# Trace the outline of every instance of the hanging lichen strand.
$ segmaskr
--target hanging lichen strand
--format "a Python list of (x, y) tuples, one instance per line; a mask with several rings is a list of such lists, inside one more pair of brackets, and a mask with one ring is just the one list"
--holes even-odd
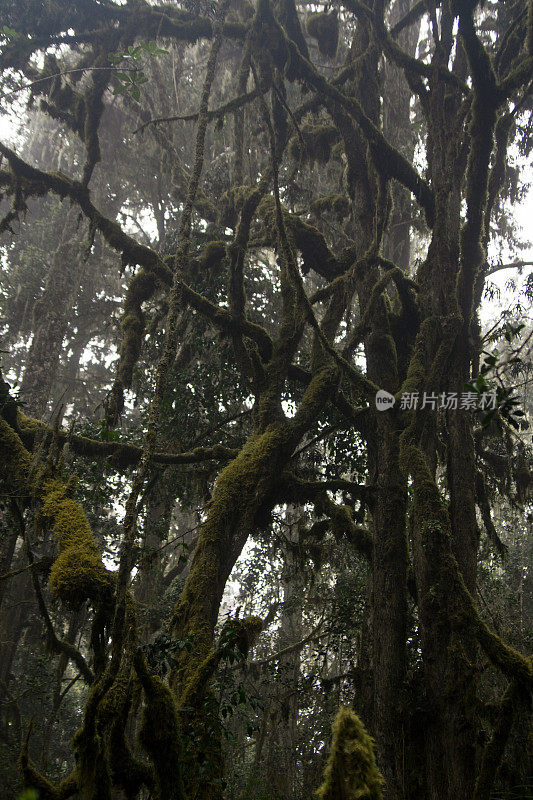
[(374, 752), (374, 742), (357, 715), (351, 708), (340, 707), (332, 727), (333, 735), (330, 752), (324, 774), (324, 782), (317, 791), (318, 800), (382, 800), (382, 791), (383, 779), (377, 767)]

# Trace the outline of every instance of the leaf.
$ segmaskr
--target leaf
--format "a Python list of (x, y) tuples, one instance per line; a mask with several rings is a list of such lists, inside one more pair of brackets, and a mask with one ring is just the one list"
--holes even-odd
[(131, 90), (131, 95), (133, 99), (137, 101), (140, 99), (140, 94), (141, 96), (140, 90), (137, 86), (133, 86)]
[(22, 35), (15, 30), (6, 25), (4, 25), (2, 29), (2, 31), (4, 35), (7, 39), (11, 39), (20, 38)]

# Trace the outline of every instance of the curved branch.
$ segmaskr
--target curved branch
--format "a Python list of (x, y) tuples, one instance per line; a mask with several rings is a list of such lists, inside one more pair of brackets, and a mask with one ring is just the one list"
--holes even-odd
[(367, 116), (359, 103), (352, 97), (346, 96), (319, 74), (311, 63), (301, 55), (294, 42), (285, 39), (290, 53), (291, 62), (298, 66), (299, 77), (307, 82), (318, 92), (331, 99), (347, 111), (356, 121), (369, 145), (373, 156), (376, 169), (386, 177), (395, 178), (410, 191), (424, 210), (428, 224), (431, 228), (434, 220), (434, 199), (432, 190), (409, 161), (395, 148), (390, 144), (381, 132)]

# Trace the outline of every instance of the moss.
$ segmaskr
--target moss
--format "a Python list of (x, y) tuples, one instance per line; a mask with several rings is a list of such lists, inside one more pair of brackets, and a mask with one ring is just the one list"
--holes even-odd
[(97, 603), (109, 597), (112, 590), (112, 576), (104, 566), (91, 529), (82, 507), (74, 500), (69, 497), (67, 487), (57, 481), (50, 481), (44, 484), (42, 491), (43, 500), (40, 512), (41, 519), (50, 523), (55, 540), (60, 550), (60, 554), (52, 566), (50, 574), (50, 589), (65, 602), (78, 604), (87, 598)]
[(18, 494), (27, 493), (27, 484), (29, 476), (31, 464), (31, 456), (24, 446), (20, 438), (12, 427), (0, 416), (0, 450), (2, 453), (2, 457), (0, 465), (0, 474), (5, 484), (10, 491)]
[(498, 718), (491, 738), (486, 744), (477, 778), (473, 796), (473, 800), (490, 800), (498, 769), (501, 764), (514, 719), (522, 703), (527, 708), (529, 704), (529, 698), (521, 692), (518, 683), (512, 682), (508, 685), (500, 705)]
[(339, 217), (344, 218), (348, 216), (350, 211), (350, 201), (344, 195), (336, 194), (332, 194), (317, 199), (311, 203), (310, 210), (317, 215), (324, 213), (332, 213)]
[(274, 468), (279, 458), (279, 449), (287, 435), (287, 428), (282, 423), (269, 425), (264, 433), (251, 436), (237, 457), (222, 470), (216, 482), (210, 506), (209, 516), (204, 529), (204, 535), (213, 541), (217, 541), (221, 530), (247, 508), (251, 495), (255, 490), (266, 469)]
[(242, 658), (246, 658), (250, 650), (253, 646), (263, 628), (264, 623), (260, 617), (251, 615), (242, 619), (229, 619), (223, 626), (220, 637), (220, 645), (223, 649), (226, 645), (236, 648)]
[[(296, 216), (283, 209), (283, 221), (292, 247), (300, 252), (303, 260), (302, 273), (307, 274), (311, 269), (330, 280), (339, 275), (341, 270), (337, 261), (330, 250), (322, 233), (314, 226), (307, 223)], [(257, 212), (271, 236), (277, 242), (277, 228), (275, 202), (273, 196), (266, 196), (258, 206)]]
[(292, 138), (289, 144), (289, 153), (296, 161), (311, 162), (317, 162), (325, 165), (330, 159), (332, 152), (332, 148), (339, 140), (340, 135), (336, 126), (332, 125), (312, 123), (308, 122), (301, 126), (298, 135)]
[(226, 254), (226, 242), (219, 240), (209, 241), (203, 248), (199, 261), (200, 268), (211, 272), (217, 270), (220, 266)]
[(335, 9), (333, 12), (312, 14), (308, 18), (306, 27), (309, 35), (317, 40), (319, 50), (322, 55), (329, 58), (334, 58), (337, 52), (339, 33), (339, 27), (337, 13)]
[(332, 727), (333, 737), (330, 753), (324, 775), (324, 782), (317, 791), (318, 800), (381, 800), (383, 779), (376, 766), (372, 739), (354, 711), (346, 707), (340, 707)]
[(432, 585), (428, 593), (428, 600), (434, 604), (435, 610), (442, 612), (455, 631), (466, 637), (475, 637), (490, 661), (510, 679), (516, 680), (530, 691), (533, 684), (532, 660), (505, 644), (502, 639), (491, 631), (479, 615), (471, 595), (467, 588), (451, 549), (449, 516), (422, 449), (412, 442), (413, 430), (410, 426), (400, 436), (400, 465), (405, 474), (413, 477), (414, 504), (416, 518), (420, 521), (422, 542), (427, 563), (432, 573)]
[(145, 318), (142, 309), (143, 303), (150, 299), (156, 290), (157, 280), (154, 274), (142, 269), (131, 280), (125, 298), (123, 316), (121, 326), (123, 334), (117, 373), (108, 401), (107, 412), (107, 422), (111, 425), (116, 424), (123, 409), (124, 403), (123, 391), (131, 387), (134, 368), (140, 356), (145, 328)]
[(194, 637), (194, 648), (192, 652), (183, 651), (178, 658), (173, 673), (172, 682), (180, 696), (199, 695), (194, 685), (198, 679), (198, 671), (203, 663), (206, 670), (213, 650), (213, 632), (218, 613), (219, 595), (226, 579), (225, 568), (230, 550), (234, 545), (235, 529), (246, 520), (246, 524), (253, 525), (255, 515), (260, 511), (256, 498), (264, 482), (274, 481), (278, 474), (278, 464), (292, 451), (293, 441), (285, 424), (270, 424), (263, 433), (252, 435), (237, 457), (221, 471), (214, 488), (207, 519), (202, 527), (194, 558), (181, 599), (175, 610), (170, 626), (171, 633), (177, 638)]
[(365, 529), (359, 526), (354, 523), (352, 510), (349, 506), (336, 504), (326, 495), (315, 503), (318, 512), (328, 516), (333, 534), (339, 539), (346, 537), (352, 546), (360, 553), (370, 560), (372, 558), (373, 546), (373, 539), (371, 534)]
[(75, 772), (70, 775), (62, 781), (56, 786), (51, 783), (48, 779), (37, 771), (31, 764), (26, 754), (19, 757), (19, 764), (23, 777), (23, 783), (24, 789), (32, 789), (36, 791), (39, 800), (64, 800), (76, 794), (77, 788), (77, 776)]
[(243, 655), (246, 656), (255, 643), (264, 626), (263, 620), (260, 617), (253, 615), (245, 617), (242, 621), (241, 628), (240, 648)]
[(138, 736), (140, 744), (150, 757), (155, 769), (158, 800), (181, 800), (185, 796), (181, 769), (182, 761), (181, 734), (175, 699), (169, 688), (156, 676), (150, 675), (143, 657), (138, 653), (135, 658), (135, 666), (145, 694), (145, 702)]
[(421, 390), (426, 378), (425, 357), (428, 349), (428, 345), (435, 331), (437, 320), (433, 317), (429, 317), (424, 320), (416, 337), (405, 380), (402, 385), (397, 395), (397, 399), (404, 393), (413, 393)]
[(254, 188), (249, 186), (235, 186), (223, 193), (219, 201), (219, 208), (217, 216), (217, 221), (220, 226), (234, 229), (236, 227), (238, 216), (244, 204), (250, 195), (254, 192)]

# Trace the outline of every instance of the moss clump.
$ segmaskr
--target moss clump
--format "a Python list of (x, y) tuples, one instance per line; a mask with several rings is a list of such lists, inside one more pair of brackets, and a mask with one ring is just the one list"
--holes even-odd
[(217, 217), (217, 223), (222, 227), (228, 227), (233, 229), (236, 227), (238, 216), (245, 202), (253, 190), (253, 187), (245, 186), (236, 186), (223, 193), (219, 201), (219, 205)]
[(310, 15), (306, 26), (308, 34), (313, 38), (317, 40), (318, 47), (321, 55), (330, 58), (334, 58), (336, 54), (338, 45), (339, 31), (338, 19), (336, 10), (330, 13), (319, 13)]
[(310, 208), (312, 212), (318, 215), (325, 213), (332, 213), (341, 218), (347, 217), (350, 211), (350, 201), (344, 195), (336, 194), (332, 194), (319, 198), (312, 202)]
[(224, 652), (227, 647), (236, 649), (241, 657), (245, 659), (253, 646), (263, 628), (263, 622), (261, 618), (253, 615), (240, 620), (238, 619), (230, 619), (224, 625), (221, 632), (220, 641), (220, 646)]
[(67, 487), (57, 481), (49, 481), (43, 485), (43, 501), (40, 513), (41, 518), (51, 524), (53, 536), (60, 549), (60, 554), (52, 566), (50, 574), (50, 586), (52, 591), (65, 602), (79, 603), (85, 599), (101, 601), (112, 592), (112, 577), (103, 564), (100, 553), (96, 545), (91, 528), (81, 506), (67, 494)]
[[(289, 240), (292, 248), (300, 251), (303, 260), (302, 273), (307, 274), (311, 269), (330, 280), (339, 275), (339, 265), (331, 252), (323, 235), (316, 227), (307, 223), (296, 216), (283, 209), (283, 218)], [(258, 206), (257, 212), (267, 231), (274, 241), (277, 241), (277, 229), (275, 204), (273, 196), (266, 196)]]
[(319, 124), (308, 122), (301, 126), (298, 136), (293, 137), (289, 144), (289, 153), (296, 160), (326, 164), (331, 158), (332, 147), (339, 141), (339, 131), (335, 125)]
[(123, 391), (131, 387), (134, 368), (140, 356), (145, 328), (145, 317), (141, 306), (152, 297), (157, 287), (157, 279), (153, 273), (140, 269), (132, 279), (127, 289), (121, 326), (123, 335), (116, 377), (109, 397), (106, 417), (109, 425), (115, 425), (123, 409), (124, 403)]
[(199, 265), (202, 270), (208, 270), (210, 271), (219, 269), (226, 254), (226, 242), (219, 240), (215, 240), (207, 243), (203, 249), (199, 261)]
[(376, 765), (373, 747), (373, 740), (354, 711), (346, 707), (340, 707), (332, 727), (333, 737), (331, 750), (325, 770), (323, 783), (317, 791), (317, 797), (321, 800), (382, 800), (382, 791), (383, 779)]
[(31, 456), (22, 443), (20, 438), (10, 425), (0, 416), (0, 450), (2, 453), (2, 457), (0, 465), (0, 475), (10, 491), (17, 493), (24, 493), (29, 475), (31, 463)]

